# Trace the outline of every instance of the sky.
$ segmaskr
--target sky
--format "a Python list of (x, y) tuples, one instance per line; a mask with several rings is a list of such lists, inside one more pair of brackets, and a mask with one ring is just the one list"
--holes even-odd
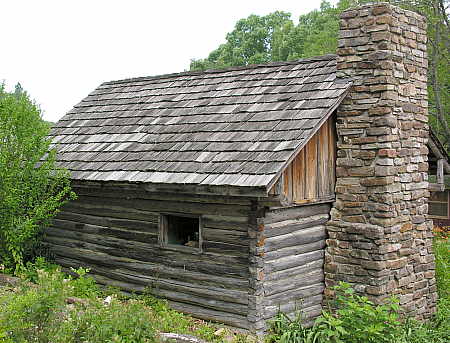
[(0, 66), (0, 82), (5, 82), (7, 90), (12, 90), (18, 81), (41, 108), (45, 120), (56, 122), (69, 110), (103, 82), (127, 78), (181, 72), (189, 69), (190, 60), (203, 58), (225, 41), (226, 33), (232, 31), (236, 22), (252, 14), (265, 15), (277, 10), (290, 12), (296, 25), (300, 15), (319, 8), (321, 0), (229, 0), (225, 1), (201, 0), (121, 0), (13, 0), (0, 0), (1, 25)]

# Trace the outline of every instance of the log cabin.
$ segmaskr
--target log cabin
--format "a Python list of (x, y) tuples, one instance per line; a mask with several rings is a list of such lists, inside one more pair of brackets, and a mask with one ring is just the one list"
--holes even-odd
[(307, 324), (320, 314), (325, 296), (332, 296), (334, 285), (339, 281), (349, 282), (359, 292), (379, 303), (391, 295), (397, 295), (405, 312), (419, 319), (430, 317), (434, 313), (437, 296), (434, 275), (434, 257), (431, 249), (432, 223), (428, 216), (428, 138), (426, 80), (426, 25), (421, 15), (384, 3), (366, 5), (345, 11), (341, 16), (340, 40), (336, 54), (300, 60), (105, 82), (79, 103), (56, 124), (51, 133), (60, 166), (69, 170), (78, 199), (66, 204), (46, 233), (46, 240), (57, 262), (66, 268), (86, 265), (98, 282), (137, 292), (149, 291), (168, 300), (173, 308), (207, 320), (217, 321), (261, 335), (279, 310), (293, 316), (300, 309)]

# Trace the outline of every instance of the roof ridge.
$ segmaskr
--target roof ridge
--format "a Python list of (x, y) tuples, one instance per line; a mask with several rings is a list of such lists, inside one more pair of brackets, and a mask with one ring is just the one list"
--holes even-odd
[(288, 61), (276, 61), (265, 63), (245, 65), (246, 66), (238, 66), (228, 67), (220, 69), (211, 69), (196, 71), (188, 71), (149, 76), (138, 77), (115, 80), (107, 81), (102, 83), (101, 85), (108, 85), (132, 82), (133, 81), (138, 81), (153, 80), (183, 76), (196, 75), (207, 74), (222, 73), (232, 71), (245, 70), (249, 70), (267, 67), (300, 64), (309, 63), (317, 61), (323, 61), (335, 59), (338, 56), (335, 54), (325, 54), (327, 55), (318, 56), (307, 58)]

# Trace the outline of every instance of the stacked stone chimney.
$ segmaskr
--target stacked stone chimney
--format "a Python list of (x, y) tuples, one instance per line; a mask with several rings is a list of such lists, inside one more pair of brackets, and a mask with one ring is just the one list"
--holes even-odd
[(338, 77), (354, 79), (352, 90), (337, 112), (338, 153), (337, 168), (336, 201), (328, 225), (329, 238), (327, 242), (325, 272), (327, 294), (331, 293), (331, 287), (341, 280), (351, 283), (355, 289), (378, 303), (393, 295), (397, 296), (405, 312), (419, 319), (429, 317), (434, 311), (437, 296), (434, 273), (435, 264), (432, 249), (432, 222), (427, 218), (429, 193), (428, 188), (427, 138), (428, 134), (426, 24), (423, 16), (385, 3), (379, 3), (348, 10), (341, 15), (341, 26), (338, 50)]

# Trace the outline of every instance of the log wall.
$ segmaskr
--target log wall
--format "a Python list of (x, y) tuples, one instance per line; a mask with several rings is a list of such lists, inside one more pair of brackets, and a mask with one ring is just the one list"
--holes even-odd
[[(66, 205), (46, 233), (46, 239), (58, 263), (65, 267), (87, 266), (98, 282), (119, 287), (126, 290), (142, 292), (147, 288), (154, 294), (168, 299), (172, 307), (183, 312), (191, 313), (200, 318), (222, 322), (233, 326), (250, 330), (248, 316), (254, 317), (248, 310), (249, 294), (253, 293), (249, 287), (251, 275), (249, 268), (249, 237), (255, 229), (255, 220), (249, 220), (250, 215), (256, 216), (254, 207), (250, 198), (201, 196), (164, 193), (150, 193), (137, 186), (125, 185), (117, 186), (79, 183), (74, 185), (74, 190), (78, 195), (78, 199)], [(203, 252), (181, 251), (161, 247), (158, 242), (158, 221), (161, 212), (202, 215)]]
[[(265, 204), (246, 197), (225, 197), (149, 192), (137, 185), (104, 185), (92, 183), (77, 183), (73, 187), (79, 198), (66, 205), (46, 233), (46, 239), (55, 257), (56, 262), (67, 268), (83, 266), (91, 269), (91, 273), (99, 283), (116, 286), (128, 291), (141, 292), (147, 290), (156, 295), (167, 299), (174, 309), (191, 314), (199, 318), (220, 322), (259, 334), (266, 333), (267, 321), (273, 318), (279, 309), (290, 315), (301, 308), (307, 323), (320, 313), (324, 286), (323, 261), (326, 234), (324, 224), (328, 219), (330, 204), (319, 204), (280, 208), (268, 208)], [(159, 239), (159, 218), (161, 213), (201, 215), (202, 251), (169, 248), (161, 246)]]
[(324, 287), (324, 255), (325, 241), (327, 236), (325, 225), (329, 218), (331, 204), (317, 204), (269, 210), (266, 214), (264, 220), (264, 234), (265, 238), (264, 249), (264, 309), (263, 316), (266, 321), (272, 319), (280, 310), (292, 317), (301, 309), (306, 324), (310, 324), (317, 315), (321, 314)]

